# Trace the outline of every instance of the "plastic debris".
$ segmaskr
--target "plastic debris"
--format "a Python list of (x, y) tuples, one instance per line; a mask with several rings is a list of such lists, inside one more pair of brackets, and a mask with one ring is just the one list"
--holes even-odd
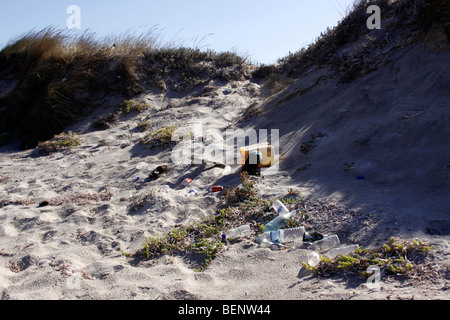
[(321, 261), (320, 254), (314, 251), (313, 251), (309, 253), (308, 252), (307, 261), (308, 265), (312, 266), (313, 267), (317, 266), (320, 262)]
[(295, 212), (289, 212), (287, 208), (278, 200), (277, 200), (273, 203), (272, 207), (280, 214), (264, 226), (264, 232), (271, 231), (275, 231), (279, 229), (284, 225), (285, 221), (289, 219), (292, 215)]
[(238, 227), (230, 229), (223, 234), (222, 235), (222, 239), (229, 239), (236, 238), (248, 235), (252, 233), (252, 230), (249, 224)]
[(331, 259), (334, 259), (336, 256), (341, 255), (347, 255), (356, 250), (359, 246), (360, 245), (355, 244), (355, 245), (346, 246), (334, 248), (328, 251), (325, 255), (327, 257)]
[(194, 187), (192, 188), (191, 188), (187, 194), (187, 196), (191, 196), (189, 197), (196, 196), (198, 193), (198, 189)]
[(316, 251), (320, 253), (325, 252), (340, 245), (340, 241), (337, 235), (333, 235), (325, 237), (323, 239), (316, 241), (311, 244), (310, 249)]
[(256, 239), (258, 243), (266, 242), (277, 243), (285, 243), (294, 242), (295, 240), (302, 239), (305, 232), (305, 227), (296, 227), (294, 228), (282, 229), (275, 231), (265, 232)]

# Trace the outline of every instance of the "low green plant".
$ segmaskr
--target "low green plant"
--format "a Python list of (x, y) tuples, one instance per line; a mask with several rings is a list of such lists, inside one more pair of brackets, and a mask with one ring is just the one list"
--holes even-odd
[(348, 255), (339, 255), (333, 259), (328, 258), (325, 256), (321, 256), (321, 262), (315, 267), (303, 262), (303, 266), (307, 269), (313, 271), (316, 275), (325, 277), (338, 274), (343, 275), (349, 273), (367, 279), (370, 275), (367, 271), (370, 266), (376, 266), (380, 268), (380, 271), (390, 276), (403, 276), (407, 277), (421, 272), (420, 264), (432, 248), (427, 244), (420, 240), (416, 240), (408, 241), (392, 237), (388, 242), (378, 247), (372, 248), (366, 248), (360, 247), (355, 250), (355, 252)]
[(250, 176), (244, 171), (241, 175), (241, 186), (236, 186), (232, 188), (228, 186), (224, 189), (223, 198), (229, 203), (237, 203), (242, 202), (251, 198), (257, 195), (256, 182), (250, 178)]
[[(146, 238), (143, 248), (134, 253), (121, 252), (126, 256), (130, 258), (140, 256), (146, 259), (152, 259), (161, 255), (171, 255), (180, 254), (184, 255), (195, 254), (203, 256), (204, 259), (199, 268), (193, 269), (196, 271), (203, 271), (221, 251), (223, 245), (227, 242), (232, 242), (237, 241), (232, 239), (222, 239), (222, 235), (226, 230), (246, 224), (251, 224), (255, 233), (262, 233), (264, 224), (271, 220), (275, 215), (271, 206), (273, 199), (263, 199), (259, 197), (253, 189), (256, 189), (255, 182), (249, 178), (246, 174), (243, 174), (240, 188), (247, 188), (241, 202), (229, 202), (225, 199), (225, 206), (221, 208), (214, 214), (203, 217), (198, 221), (185, 225), (179, 226), (164, 234)], [(246, 193), (251, 189), (250, 194)]]
[(145, 120), (140, 121), (137, 126), (137, 129), (142, 132), (145, 131), (147, 131), (150, 125), (148, 120), (147, 119), (143, 119)]
[(141, 102), (136, 102), (131, 100), (127, 100), (120, 104), (120, 110), (124, 115), (128, 115), (132, 112), (137, 112), (141, 113), (150, 108), (152, 107), (149, 104)]
[(38, 142), (38, 150), (44, 153), (50, 154), (56, 152), (67, 149), (71, 149), (73, 147), (81, 145), (82, 141), (81, 137), (77, 134), (70, 131), (69, 132), (56, 135), (53, 139), (45, 142)]
[(149, 133), (144, 137), (140, 139), (140, 143), (147, 146), (151, 148), (163, 148), (168, 146), (176, 142), (172, 140), (172, 135), (178, 126), (173, 125), (170, 125), (153, 131)]

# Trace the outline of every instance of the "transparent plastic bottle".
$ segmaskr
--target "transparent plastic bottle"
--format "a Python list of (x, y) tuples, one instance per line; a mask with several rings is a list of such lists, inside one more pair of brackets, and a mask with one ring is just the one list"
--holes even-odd
[(244, 225), (239, 227), (230, 229), (227, 231), (222, 235), (222, 239), (229, 239), (236, 238), (244, 236), (251, 234), (252, 230), (250, 226), (251, 225)]
[(278, 214), (284, 214), (289, 212), (289, 211), (280, 200), (276, 200), (272, 205), (272, 206)]
[(360, 246), (356, 244), (354, 245), (346, 246), (334, 248), (328, 251), (325, 255), (327, 257), (331, 259), (333, 259), (337, 256), (341, 254), (343, 255), (347, 255), (356, 250), (356, 249)]
[(275, 231), (279, 229), (284, 225), (285, 221), (289, 219), (292, 215), (295, 212), (289, 212), (289, 210), (278, 200), (276, 200), (273, 204), (272, 206), (276, 211), (279, 215), (264, 226), (264, 232)]
[(292, 249), (310, 249), (312, 243), (303, 241), (304, 240), (300, 239), (298, 240), (294, 240), (294, 241), (292, 245)]
[(311, 243), (309, 249), (316, 251), (320, 253), (325, 252), (340, 245), (340, 241), (338, 236), (336, 235), (333, 235), (325, 237), (322, 239)]
[(297, 228), (280, 229), (280, 230), (265, 232), (260, 236), (256, 239), (260, 243), (266, 242), (265, 241), (273, 243), (284, 243), (293, 242), (296, 240), (302, 239), (305, 232), (305, 227), (295, 227)]
[(264, 226), (264, 232), (275, 231), (279, 230), (284, 224), (286, 220), (287, 220), (291, 217), (294, 212), (290, 212), (282, 214), (281, 214), (272, 220)]

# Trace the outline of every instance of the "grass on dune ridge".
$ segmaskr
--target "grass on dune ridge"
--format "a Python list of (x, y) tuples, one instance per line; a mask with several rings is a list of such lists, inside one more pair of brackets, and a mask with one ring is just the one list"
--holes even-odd
[(191, 83), (182, 79), (195, 79), (195, 84), (205, 84), (214, 79), (230, 81), (248, 78), (251, 73), (245, 58), (233, 52), (218, 53), (210, 50), (202, 51), (198, 48), (189, 48), (172, 45), (161, 45), (153, 31), (142, 35), (127, 35), (99, 40), (92, 34), (88, 33), (75, 37), (68, 32), (50, 27), (40, 31), (32, 31), (9, 43), (0, 53), (0, 75), (14, 83), (14, 89), (0, 97), (0, 132), (8, 132), (19, 135), (24, 141), (24, 148), (35, 147), (40, 141), (44, 141), (63, 131), (65, 127), (73, 123), (78, 117), (87, 113), (97, 107), (95, 98), (113, 92), (130, 97), (140, 92), (140, 86), (144, 84), (164, 90), (171, 89), (180, 91), (189, 90)]
[[(280, 59), (273, 65), (253, 65), (244, 57), (234, 52), (218, 52), (200, 49), (198, 44), (192, 48), (173, 43), (163, 43), (155, 27), (141, 34), (127, 34), (99, 39), (92, 33), (87, 32), (80, 35), (50, 27), (37, 31), (31, 31), (9, 42), (0, 52), (0, 80), (3, 88), (13, 88), (0, 93), (0, 136), (5, 137), (15, 136), (23, 142), (22, 148), (34, 148), (41, 142), (46, 141), (63, 132), (67, 126), (99, 107), (106, 107), (99, 102), (108, 94), (121, 95), (128, 99), (141, 92), (145, 86), (159, 89), (163, 91), (171, 90), (189, 92), (196, 87), (207, 86), (213, 81), (252, 80), (265, 85), (267, 93), (272, 94), (279, 92), (314, 66), (330, 68), (330, 77), (337, 77), (342, 83), (346, 83), (376, 70), (388, 62), (390, 52), (410, 44), (422, 38), (431, 30), (439, 30), (450, 39), (450, 3), (446, 0), (357, 0), (343, 19), (333, 28), (328, 28), (310, 45)], [(366, 8), (374, 3), (382, 9), (383, 30), (368, 30), (366, 24), (368, 16)]]

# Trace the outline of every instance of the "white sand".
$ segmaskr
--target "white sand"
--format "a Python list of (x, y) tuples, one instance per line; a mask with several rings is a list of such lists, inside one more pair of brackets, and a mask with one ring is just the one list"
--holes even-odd
[[(402, 282), (383, 280), (379, 289), (369, 289), (353, 278), (348, 282), (341, 278), (321, 279), (303, 272), (301, 263), (306, 261), (307, 250), (272, 250), (260, 247), (252, 236), (226, 247), (204, 272), (194, 272), (193, 262), (184, 257), (167, 255), (151, 260), (135, 261), (124, 256), (120, 251), (133, 252), (141, 248), (146, 236), (157, 236), (175, 227), (214, 213), (221, 202), (220, 194), (207, 193), (207, 188), (216, 183), (233, 186), (239, 184), (240, 165), (233, 166), (230, 174), (222, 178), (222, 168), (201, 171), (198, 167), (172, 166), (170, 149), (161, 152), (144, 148), (137, 143), (142, 134), (135, 129), (140, 119), (151, 116), (152, 127), (158, 128), (169, 124), (186, 125), (200, 119), (204, 127), (224, 130), (250, 103), (261, 102), (264, 112), (248, 124), (257, 128), (280, 129), (281, 170), (279, 174), (259, 180), (258, 189), (267, 197), (284, 196), (291, 187), (313, 202), (318, 198), (354, 211), (353, 215), (327, 217), (319, 216), (312, 222), (324, 232), (340, 232), (343, 243), (378, 244), (394, 236), (407, 240), (417, 238), (429, 241), (435, 248), (431, 261), (444, 270), (449, 260), (449, 153), (448, 64), (448, 53), (423, 54), (415, 47), (398, 61), (364, 78), (343, 86), (330, 79), (302, 95), (298, 93), (327, 71), (315, 71), (265, 103), (259, 94), (257, 85), (246, 82), (219, 85), (214, 98), (208, 96), (193, 100), (190, 96), (147, 94), (139, 96), (156, 108), (140, 114), (130, 114), (109, 130), (91, 131), (86, 121), (70, 129), (81, 134), (83, 145), (64, 152), (61, 160), (54, 155), (36, 157), (34, 151), (5, 152), (0, 155), (0, 198), (11, 202), (0, 209), (0, 293), (2, 299), (358, 299), (449, 299), (449, 277), (442, 274), (431, 279), (415, 279)], [(132, 213), (118, 199), (76, 201), (76, 194), (103, 195), (106, 187), (116, 195), (127, 197), (153, 193), (149, 204)], [(154, 182), (137, 182), (136, 177), (147, 177), (150, 170), (165, 164), (169, 165), (170, 171)], [(187, 190), (174, 188), (182, 179), (190, 176), (200, 191), (196, 198), (185, 197)], [(325, 134), (307, 156), (298, 151), (301, 143), (317, 132)], [(39, 202), (59, 200), (61, 204), (38, 207)], [(358, 145), (354, 140), (370, 138), (370, 145)], [(221, 88), (234, 84), (233, 92), (225, 95)], [(141, 162), (148, 164), (147, 171), (135, 170)], [(355, 168), (344, 172), (344, 163), (353, 163)], [(298, 166), (309, 163), (306, 170), (296, 171)]]

